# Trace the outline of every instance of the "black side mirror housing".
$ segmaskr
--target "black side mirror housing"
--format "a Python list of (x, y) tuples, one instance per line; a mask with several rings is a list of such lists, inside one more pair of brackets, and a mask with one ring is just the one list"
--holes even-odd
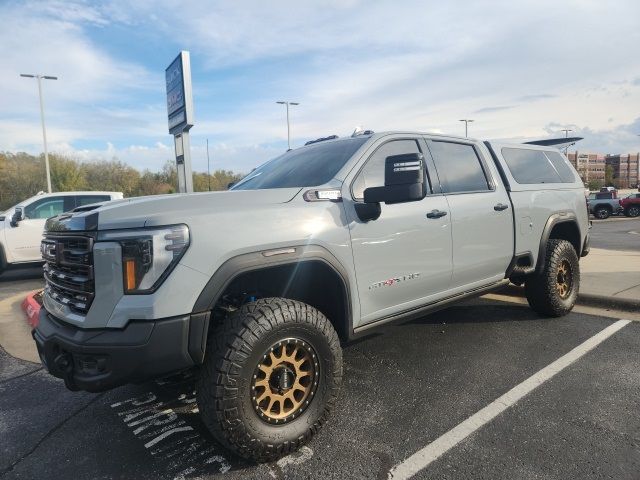
[(424, 165), (424, 158), (422, 154), (417, 153), (396, 155), (387, 157), (385, 161), (385, 185), (381, 187), (371, 187), (364, 190), (364, 203), (381, 203), (390, 204), (422, 200), (426, 195)]
[(380, 203), (355, 203), (354, 206), (356, 213), (361, 221), (366, 222), (373, 220), (377, 220), (381, 214), (381, 208)]
[(13, 227), (17, 227), (19, 222), (24, 219), (23, 218), (23, 211), (22, 207), (16, 207), (15, 211), (12, 217), (11, 218), (10, 225)]
[(227, 189), (231, 189), (237, 182), (230, 182), (229, 184), (228, 182)]

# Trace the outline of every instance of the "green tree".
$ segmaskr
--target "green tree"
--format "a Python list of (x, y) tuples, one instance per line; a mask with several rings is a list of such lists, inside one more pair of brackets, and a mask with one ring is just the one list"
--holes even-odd
[(79, 162), (53, 153), (50, 157), (50, 162), (52, 189), (55, 191), (75, 191), (87, 189), (87, 182), (82, 168)]
[[(146, 171), (140, 172), (134, 168), (116, 159), (109, 161), (97, 160), (83, 161), (60, 154), (51, 154), (50, 160), (53, 191), (98, 190), (121, 191), (126, 197), (175, 193), (177, 189), (177, 173), (174, 161), (167, 161), (159, 172)], [(0, 212), (46, 189), (46, 175), (43, 155), (35, 156), (20, 152), (0, 152)], [(239, 180), (243, 175), (226, 170), (216, 170), (209, 176), (205, 173), (193, 172), (194, 191), (226, 190), (228, 184)]]
[(614, 170), (612, 165), (606, 165), (605, 168), (605, 185), (608, 186), (613, 186), (614, 184)]
[(602, 186), (603, 186), (602, 182), (598, 180), (589, 180), (588, 185), (588, 189), (591, 191), (599, 191)]

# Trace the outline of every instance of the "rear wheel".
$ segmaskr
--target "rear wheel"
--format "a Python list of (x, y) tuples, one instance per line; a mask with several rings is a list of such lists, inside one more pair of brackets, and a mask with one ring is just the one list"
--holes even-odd
[(612, 214), (611, 209), (605, 206), (598, 206), (594, 211), (594, 216), (599, 219), (606, 219)]
[(640, 216), (640, 207), (634, 205), (629, 207), (625, 210), (625, 215), (629, 217), (636, 217)]
[(338, 336), (327, 318), (316, 309), (301, 302), (278, 298), (270, 298), (248, 303), (219, 325), (209, 338), (205, 360), (197, 385), (197, 400), (202, 419), (213, 435), (225, 446), (243, 457), (258, 461), (270, 461), (294, 451), (309, 440), (326, 420), (334, 404), (342, 376), (342, 356)]
[(551, 239), (548, 243), (542, 271), (527, 278), (525, 285), (525, 291), (528, 302), (532, 309), (546, 316), (557, 317), (565, 315), (571, 311), (576, 302), (579, 289), (580, 278), (579, 263), (578, 257), (572, 244), (565, 240)]

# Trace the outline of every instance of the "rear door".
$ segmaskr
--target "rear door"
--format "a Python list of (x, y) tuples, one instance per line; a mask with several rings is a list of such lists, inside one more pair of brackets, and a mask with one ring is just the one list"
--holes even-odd
[(507, 191), (500, 180), (494, 165), (489, 162), (481, 145), (461, 140), (433, 139), (426, 140), (432, 153), (442, 190), (446, 196), (451, 213), (451, 220), (453, 252), (453, 272), (451, 286), (454, 289), (479, 286), (502, 279), (514, 254), (514, 239), (511, 206)]

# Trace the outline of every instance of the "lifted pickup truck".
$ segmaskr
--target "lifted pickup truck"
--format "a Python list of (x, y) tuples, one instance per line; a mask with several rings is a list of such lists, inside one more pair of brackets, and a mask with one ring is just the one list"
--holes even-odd
[(219, 442), (243, 456), (264, 462), (286, 454), (308, 441), (326, 420), (335, 404), (342, 377), (341, 345), (388, 322), (423, 315), (469, 297), (495, 290), (512, 281), (524, 284), (529, 305), (543, 316), (557, 317), (567, 314), (575, 304), (580, 282), (579, 257), (588, 254), (588, 218), (581, 179), (558, 150), (528, 145), (509, 145), (412, 132), (394, 132), (319, 141), (288, 152), (260, 166), (227, 192), (160, 196), (116, 201), (94, 210), (62, 215), (48, 220), (42, 246), (47, 284), (39, 324), (33, 334), (44, 366), (73, 390), (99, 391), (191, 368), (197, 374), (197, 401), (202, 419)]
[(616, 193), (612, 191), (605, 192), (592, 192), (588, 195), (587, 200), (589, 211), (591, 213), (598, 219), (607, 219), (610, 215), (621, 213), (622, 211), (619, 200)]

